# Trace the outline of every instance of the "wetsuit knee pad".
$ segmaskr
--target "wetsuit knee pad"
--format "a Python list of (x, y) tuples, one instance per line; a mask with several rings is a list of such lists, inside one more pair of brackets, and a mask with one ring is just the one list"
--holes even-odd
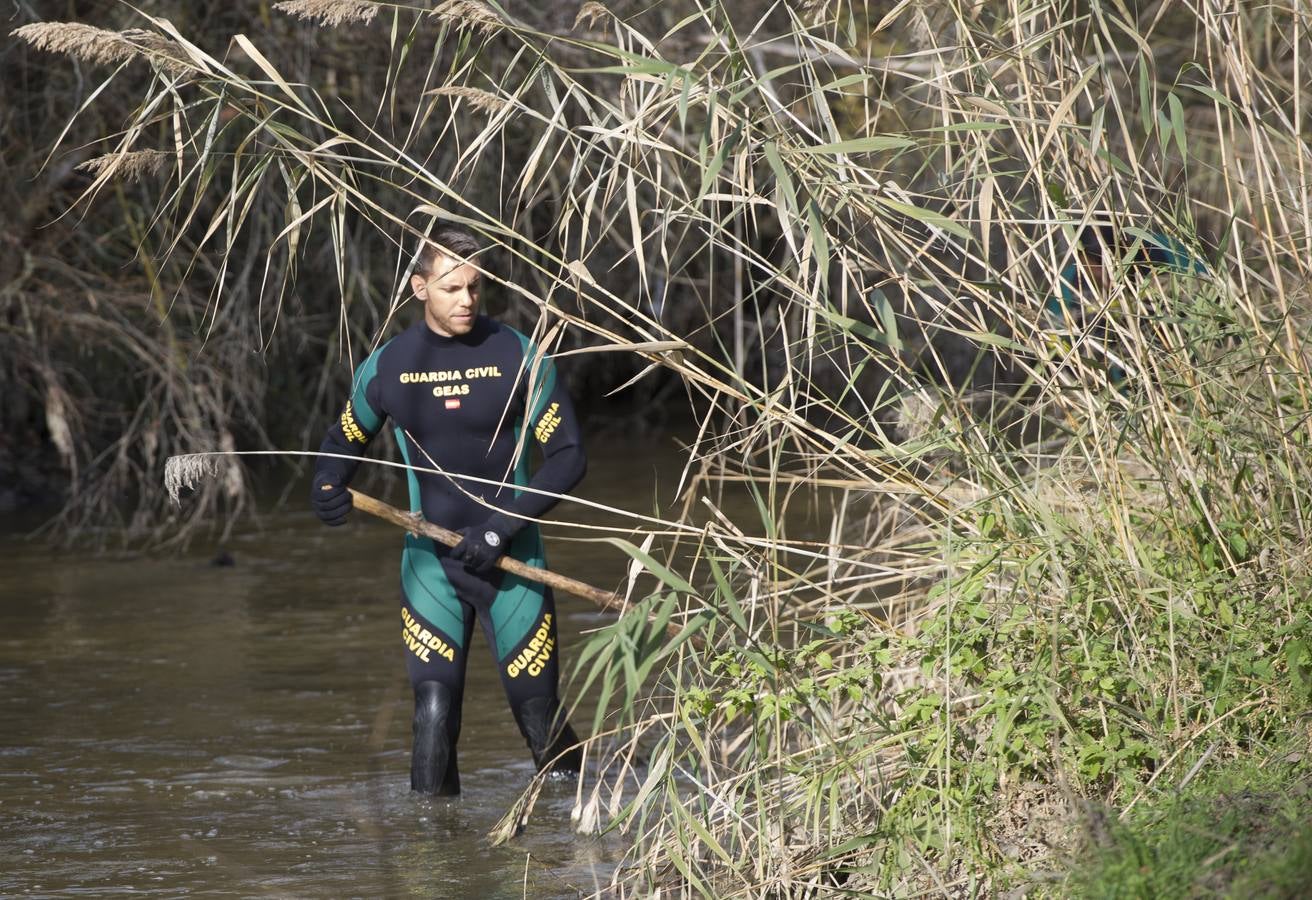
[(449, 728), (452, 715), (452, 693), (446, 685), (435, 681), (425, 681), (416, 686), (415, 691), (411, 777), (411, 790), (436, 795), (453, 795), (459, 793), (459, 781), (454, 748)]
[(558, 702), (554, 697), (536, 697), (526, 700), (520, 705), (517, 718), (539, 772), (550, 763), (552, 771), (567, 774), (577, 774), (581, 767), (581, 752), (577, 735), (566, 720)]

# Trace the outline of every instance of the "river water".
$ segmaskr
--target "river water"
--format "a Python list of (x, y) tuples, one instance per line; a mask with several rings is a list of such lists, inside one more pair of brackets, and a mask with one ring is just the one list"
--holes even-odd
[[(55, 551), (9, 536), (0, 552), (0, 897), (197, 893), (252, 897), (571, 897), (594, 892), (607, 883), (621, 848), (615, 838), (578, 836), (569, 829), (574, 787), (551, 782), (540, 798), (527, 832), (506, 846), (492, 848), (485, 837), (533, 775), (530, 756), (510, 716), (486, 644), (477, 629), (472, 651), (460, 752), (463, 797), (435, 802), (409, 793), (410, 699), (398, 629), (399, 530), (357, 512), (346, 528), (328, 529), (295, 505), (233, 535), (226, 545), (237, 564), (222, 569), (208, 564), (215, 548), (125, 560)], [(641, 512), (651, 512), (654, 484), (668, 497), (679, 468), (673, 443), (596, 450), (582, 496)], [(554, 568), (587, 582), (615, 589), (627, 563), (617, 550), (550, 538), (547, 550)], [(565, 672), (584, 632), (608, 621), (583, 601), (557, 596)], [(590, 722), (591, 709), (581, 708), (574, 722)]]

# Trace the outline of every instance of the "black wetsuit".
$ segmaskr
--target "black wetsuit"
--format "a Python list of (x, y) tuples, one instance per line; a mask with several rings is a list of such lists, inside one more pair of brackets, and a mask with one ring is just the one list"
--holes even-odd
[[(389, 417), (407, 464), (448, 474), (408, 471), (411, 507), (430, 521), (456, 531), (497, 519), (508, 536), (507, 554), (533, 566), (546, 567), (539, 527), (518, 517), (541, 518), (558, 498), (497, 485), (506, 483), (556, 494), (568, 493), (584, 475), (586, 464), (577, 419), (553, 365), (524, 334), (481, 315), (468, 335), (439, 336), (421, 320), (373, 352), (357, 370), (350, 399), (322, 442), (321, 452), (359, 456)], [(415, 690), (416, 711), (412, 787), (437, 794), (459, 791), (455, 754), (467, 657), (476, 617), (494, 651), (510, 707), (540, 767), (576, 739), (559, 714), (556, 611), (550, 589), (496, 569), (482, 576), (451, 556), (450, 549), (427, 538), (407, 535), (402, 556), (402, 624), (408, 671)], [(359, 464), (357, 460), (320, 456), (316, 477), (347, 485)], [(530, 479), (528, 462), (533, 443), (541, 448), (545, 459)]]

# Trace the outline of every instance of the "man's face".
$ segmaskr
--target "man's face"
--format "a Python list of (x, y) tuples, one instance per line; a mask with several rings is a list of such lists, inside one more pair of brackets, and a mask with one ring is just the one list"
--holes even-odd
[(435, 259), (431, 273), (426, 277), (419, 274), (412, 275), (411, 283), (415, 296), (423, 302), (426, 323), (436, 333), (446, 336), (458, 336), (468, 333), (473, 327), (479, 307), (480, 272), (470, 264), (439, 254)]

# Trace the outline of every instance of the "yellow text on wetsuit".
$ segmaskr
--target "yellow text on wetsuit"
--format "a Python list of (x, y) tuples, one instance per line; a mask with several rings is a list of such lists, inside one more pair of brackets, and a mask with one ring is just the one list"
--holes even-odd
[(523, 671), (534, 677), (540, 674), (549, 660), (554, 649), (554, 639), (550, 634), (552, 614), (546, 613), (535, 634), (526, 646), (507, 667), (507, 674), (513, 679)]
[(502, 376), (498, 366), (467, 367), (463, 372), (457, 369), (447, 370), (415, 372), (402, 372), (399, 376), (399, 382), (403, 384), (414, 384), (438, 382), (450, 382), (483, 378), (498, 378)]
[(340, 426), (348, 442), (355, 441), (366, 444), (369, 440), (355, 420), (351, 402), (347, 401), (340, 418)]
[(404, 625), (403, 636), (407, 648), (423, 661), (430, 662), (430, 650), (449, 661), (454, 661), (454, 650), (438, 636), (425, 629), (411, 614), (407, 608), (402, 607), (401, 611)]
[(433, 396), (437, 397), (464, 396), (470, 394), (470, 386), (466, 383), (461, 383), (457, 384), (440, 384), (433, 387), (432, 392)]
[(552, 403), (542, 416), (535, 428), (535, 435), (539, 443), (546, 443), (563, 420), (558, 413), (560, 403)]

